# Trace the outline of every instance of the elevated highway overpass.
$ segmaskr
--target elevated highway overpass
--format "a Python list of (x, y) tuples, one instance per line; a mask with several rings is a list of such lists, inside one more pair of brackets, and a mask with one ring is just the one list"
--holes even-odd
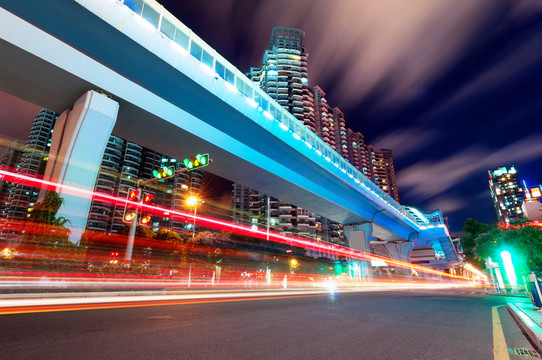
[[(47, 174), (61, 182), (93, 188), (107, 139), (111, 133), (173, 157), (180, 158), (197, 153), (210, 152), (214, 161), (206, 170), (230, 180), (241, 183), (344, 224), (352, 247), (365, 251), (371, 236), (390, 241), (403, 241), (442, 249), (449, 263), (459, 261), (442, 218), (435, 219), (398, 204), (248, 79), (238, 70), (154, 0), (56, 0), (11, 1), (0, 0), (0, 90), (62, 113), (55, 130)], [(68, 217), (74, 225), (84, 229), (90, 203), (87, 198), (67, 201), (61, 215)]]

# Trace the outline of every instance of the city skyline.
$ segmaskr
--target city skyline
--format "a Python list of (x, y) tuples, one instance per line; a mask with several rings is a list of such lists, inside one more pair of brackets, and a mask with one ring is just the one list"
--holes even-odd
[(202, 2), (163, 0), (0, 1), (0, 146), (0, 313), (5, 321), (5, 358), (131, 358), (274, 359), (278, 358), (351, 359), (504, 359), (542, 355), (542, 281), (542, 129), (539, 124), (542, 113), (542, 0), (411, 0), (255, 0), (209, 0)]
[[(542, 154), (541, 135), (534, 122), (540, 106), (534, 103), (533, 96), (537, 90), (536, 77), (521, 72), (519, 66), (513, 67), (486, 93), (481, 93), (481, 87), (492, 73), (499, 74), (499, 65), (504, 61), (529, 64), (532, 71), (541, 66), (540, 60), (524, 53), (537, 41), (535, 35), (540, 29), (538, 22), (540, 16), (533, 4), (525, 1), (519, 5), (505, 4), (483, 6), (479, 2), (469, 6), (463, 4), (461, 10), (473, 16), (468, 34), (462, 34), (462, 45), (471, 40), (466, 49), (455, 45), (455, 57), (439, 67), (439, 75), (425, 80), (425, 90), (409, 100), (396, 102), (391, 113), (375, 113), (367, 103), (375, 90), (362, 93), (353, 90), (346, 95), (337, 87), (346, 86), (351, 90), (353, 85), (331, 80), (329, 75), (338, 71), (325, 45), (329, 43), (329, 36), (320, 36), (330, 24), (323, 22), (319, 31), (308, 21), (302, 21), (295, 12), (297, 6), (289, 12), (291, 18), (286, 19), (286, 12), (271, 12), (257, 32), (249, 32), (253, 37), (228, 37), (242, 26), (252, 26), (264, 17), (257, 14), (248, 23), (223, 25), (225, 20), (206, 23), (203, 18), (211, 19), (218, 14), (206, 12), (214, 3), (202, 4), (195, 13), (195, 5), (160, 2), (239, 68), (248, 71), (249, 67), (261, 62), (261, 55), (267, 44), (270, 29), (265, 26), (296, 26), (305, 31), (309, 57), (311, 85), (323, 86), (331, 102), (345, 111), (347, 126), (365, 133), (368, 143), (375, 143), (378, 147), (393, 148), (403, 204), (418, 206), (427, 211), (439, 208), (450, 218), (452, 231), (460, 230), (463, 220), (470, 216), (484, 222), (496, 222), (487, 188), (486, 175), (489, 168), (514, 165), (529, 183), (541, 183), (541, 174), (536, 172), (535, 164)], [(498, 118), (472, 121), (474, 114), (463, 119), (464, 112), (476, 100), (473, 113), (480, 113), (489, 106), (510, 108)], [(526, 96), (510, 96), (509, 101), (502, 101), (502, 94), (508, 84), (519, 86), (524, 83), (528, 85), (522, 91)], [(223, 1), (214, 11), (234, 14), (243, 6)], [(500, 41), (506, 34), (522, 41), (514, 46), (521, 51), (508, 53), (511, 45)], [(242, 2), (249, 12), (279, 6), (266, 3), (251, 5)], [(381, 9), (358, 5), (370, 14), (387, 14), (385, 6)], [(450, 102), (450, 112), (443, 117), (433, 110)], [(442, 8), (438, 5), (424, 9), (423, 14), (429, 17)], [(446, 20), (449, 29), (455, 29), (458, 21), (455, 9), (451, 20)], [(329, 73), (322, 73), (322, 54), (326, 54)], [(338, 42), (333, 49), (343, 51), (348, 42)], [(498, 19), (506, 19), (497, 28), (488, 30)], [(360, 66), (344, 64), (350, 73)], [(527, 103), (525, 107), (516, 106), (518, 98)], [(412, 127), (404, 128), (407, 119), (413, 120)], [(249, 40), (252, 45), (248, 53), (244, 47)], [(505, 128), (507, 136), (495, 136), (495, 132), (502, 133)], [(461, 90), (465, 90), (463, 102), (459, 101)], [(501, 101), (491, 103), (493, 94)], [(3, 123), (12, 121), (2, 114)], [(401, 25), (407, 30), (411, 20)], [(472, 33), (478, 34), (477, 40), (471, 39)], [(449, 120), (455, 115), (462, 121)], [(464, 131), (468, 124), (474, 131)], [(397, 28), (392, 28), (390, 32), (397, 35)], [(482, 49), (489, 55), (484, 59)], [(439, 28), (437, 33), (441, 35), (444, 30)], [(398, 70), (387, 75), (397, 75)], [(407, 61), (407, 68), (414, 65)], [(522, 126), (511, 126), (519, 122)]]

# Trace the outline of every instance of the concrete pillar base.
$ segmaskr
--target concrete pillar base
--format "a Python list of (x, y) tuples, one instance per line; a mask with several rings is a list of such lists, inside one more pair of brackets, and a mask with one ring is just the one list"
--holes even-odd
[[(357, 250), (365, 252), (370, 252), (369, 245), (370, 247), (370, 241), (372, 234), (372, 223), (362, 223), (364, 224), (344, 225), (344, 231), (346, 238), (347, 238), (351, 248)], [(372, 277), (372, 273), (370, 263), (366, 261), (362, 261), (360, 264), (360, 273), (362, 279), (366, 279)]]
[[(92, 199), (90, 196), (71, 191), (62, 185), (69, 186), (90, 191), (94, 190), (97, 174), (102, 161), (104, 151), (116, 121), (119, 105), (116, 101), (94, 91), (88, 91), (74, 103), (73, 109), (64, 111), (57, 119), (54, 127), (51, 146), (44, 178), (59, 184), (56, 190), (65, 201), (56, 215), (70, 220), (66, 226), (71, 230), (69, 240), (73, 243), (78, 243), (86, 227), (88, 214)], [(40, 194), (40, 199), (44, 198), (45, 193), (43, 190)]]

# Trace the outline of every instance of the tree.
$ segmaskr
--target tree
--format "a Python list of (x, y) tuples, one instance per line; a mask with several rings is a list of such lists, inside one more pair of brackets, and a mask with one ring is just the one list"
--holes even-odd
[(530, 269), (531, 270), (542, 270), (542, 229), (538, 227), (532, 226), (527, 221), (521, 221), (514, 225), (506, 227), (501, 227), (496, 225), (490, 226), (486, 224), (480, 223), (473, 219), (469, 218), (464, 225), (463, 230), (470, 234), (462, 239), (465, 256), (467, 260), (477, 264), (483, 266), (489, 256), (495, 261), (499, 261), (501, 252), (506, 250), (513, 254), (514, 261), (519, 271)]
[(182, 245), (185, 241), (179, 234), (171, 230), (165, 229), (161, 229), (156, 232), (155, 237), (158, 240), (163, 240), (170, 243), (178, 245)]
[(472, 218), (468, 218), (465, 222), (463, 226), (464, 231), (475, 235), (483, 233), (489, 230), (490, 226), (486, 224), (478, 222), (478, 221)]
[(480, 260), (484, 260), (490, 257), (495, 261), (499, 261), (501, 252), (505, 250), (509, 251), (512, 255), (518, 271), (533, 270), (542, 270), (542, 229), (526, 225), (515, 228), (500, 228), (496, 226), (489, 231), (479, 235), (475, 240), (475, 252)]
[(476, 244), (475, 239), (482, 234), (490, 230), (490, 226), (486, 224), (478, 222), (478, 221), (472, 218), (468, 218), (465, 222), (463, 227), (463, 231), (469, 234), (463, 238), (461, 242), (463, 247), (464, 253), (466, 260), (472, 263), (478, 263), (478, 265), (482, 265), (475, 251)]
[(34, 222), (55, 225), (63, 226), (70, 221), (63, 217), (57, 217), (56, 215), (58, 211), (64, 202), (64, 198), (60, 197), (58, 193), (54, 191), (47, 191), (43, 201), (36, 203), (31, 210), (30, 213), (29, 219)]
[(76, 255), (72, 260), (78, 260), (81, 254), (81, 248), (73, 244), (69, 241), (70, 230), (65, 225), (70, 222), (67, 218), (55, 216), (65, 200), (55, 191), (47, 191), (43, 200), (36, 203), (30, 210), (29, 220), (26, 226), (26, 230), (24, 242), (26, 246), (30, 247), (29, 252), (35, 251), (49, 258)]
[[(137, 225), (136, 228), (135, 237), (140, 238), (142, 238), (151, 239), (155, 237), (155, 233), (153, 230), (146, 226), (141, 225)], [(126, 224), (119, 230), (119, 234), (123, 235), (127, 235), (129, 234), (130, 224)]]
[(208, 231), (204, 231), (198, 233), (194, 240), (195, 243), (212, 247), (220, 246), (222, 244), (226, 242), (230, 242), (231, 240), (229, 234), (222, 232), (220, 233)]

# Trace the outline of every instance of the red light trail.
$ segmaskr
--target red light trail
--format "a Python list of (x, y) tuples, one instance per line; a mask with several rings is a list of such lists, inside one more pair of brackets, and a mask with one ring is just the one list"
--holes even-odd
[[(261, 239), (267, 239), (267, 231), (254, 230), (250, 227), (234, 223), (172, 209), (164, 208), (158, 206), (132, 201), (109, 194), (80, 188), (71, 185), (61, 184), (27, 175), (12, 172), (4, 170), (0, 170), (3, 180), (62, 193), (116, 204), (138, 206), (143, 210), (152, 214), (173, 215), (192, 221), (198, 220), (198, 225)], [(400, 268), (411, 269), (424, 273), (442, 276), (455, 279), (470, 280), (465, 277), (450, 274), (418, 265), (368, 253), (336, 245), (292, 237), (288, 237), (278, 233), (269, 232), (269, 240), (278, 243), (303, 248), (309, 250), (322, 251), (326, 253), (363, 261), (380, 260)]]

